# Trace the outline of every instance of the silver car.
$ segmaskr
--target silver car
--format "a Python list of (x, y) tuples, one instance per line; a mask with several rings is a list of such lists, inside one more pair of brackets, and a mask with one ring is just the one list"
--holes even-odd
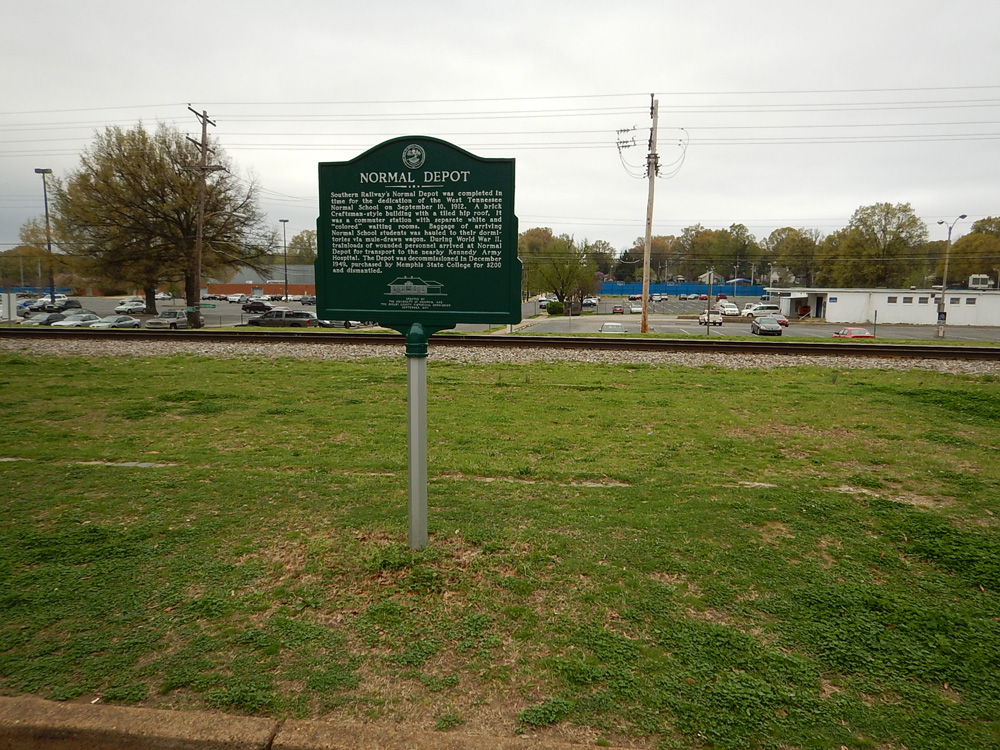
[(100, 318), (96, 314), (90, 313), (86, 313), (67, 315), (63, 320), (57, 321), (52, 323), (52, 327), (88, 327), (93, 323), (97, 322)]
[(188, 328), (188, 322), (186, 313), (181, 310), (168, 310), (162, 312), (157, 316), (146, 321), (145, 328), (150, 329), (173, 329)]
[(100, 329), (119, 328), (141, 328), (141, 321), (129, 315), (111, 315), (102, 318), (90, 324), (90, 328)]

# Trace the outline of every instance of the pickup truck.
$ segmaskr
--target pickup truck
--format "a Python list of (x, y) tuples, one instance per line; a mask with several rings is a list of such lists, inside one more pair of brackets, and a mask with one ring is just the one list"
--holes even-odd
[(699, 325), (717, 325), (721, 326), (723, 322), (723, 317), (721, 312), (713, 309), (714, 310), (707, 311), (700, 314), (698, 319)]

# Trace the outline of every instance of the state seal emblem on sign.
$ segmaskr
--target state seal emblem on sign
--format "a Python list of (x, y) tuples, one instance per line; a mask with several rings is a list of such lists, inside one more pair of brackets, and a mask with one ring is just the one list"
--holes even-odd
[(424, 164), (426, 156), (425, 151), (419, 144), (412, 144), (405, 147), (402, 154), (402, 160), (405, 166), (410, 169), (416, 169), (420, 167)]

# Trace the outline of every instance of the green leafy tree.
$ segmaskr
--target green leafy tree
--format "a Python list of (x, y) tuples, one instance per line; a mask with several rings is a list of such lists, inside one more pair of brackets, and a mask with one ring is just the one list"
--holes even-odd
[(978, 234), (988, 234), (1000, 237), (1000, 217), (985, 217), (974, 222), (971, 229), (971, 233)]
[[(995, 280), (1000, 272), (1000, 235), (991, 233), (978, 232), (965, 235), (953, 243), (949, 255), (948, 279), (957, 282), (964, 282), (972, 274), (986, 274)], [(944, 261), (942, 257), (937, 264), (937, 275), (942, 277), (944, 270)]]
[(814, 260), (820, 240), (818, 230), (810, 230), (799, 228), (785, 227), (774, 230), (763, 243), (765, 251), (764, 260), (768, 267), (766, 271), (780, 273), (785, 270), (794, 277), (804, 279), (807, 285), (812, 285), (815, 268)]
[[(22, 225), (19, 231), (20, 245), (7, 253), (0, 265), (0, 285), (21, 285), (21, 279), (28, 285), (43, 289), (47, 292), (52, 281), (59, 287), (72, 286), (74, 279), (74, 267), (73, 258), (59, 250), (65, 245), (56, 227), (51, 227), (47, 234), (44, 218), (31, 218)], [(51, 257), (48, 250), (50, 235), (52, 250)]]
[(31, 244), (22, 244), (0, 254), (0, 288), (27, 287), (48, 288), (48, 266), (49, 260), (47, 250)]
[[(653, 235), (650, 241), (650, 272), (651, 280), (664, 281), (674, 276), (678, 265), (677, 250), (674, 246), (675, 240), (674, 236)], [(628, 251), (629, 259), (639, 258), (638, 270), (634, 274), (638, 279), (642, 279), (642, 262), (645, 251), (645, 237), (638, 237)]]
[(761, 262), (764, 252), (761, 246), (745, 225), (739, 224), (732, 224), (728, 229), (719, 230), (715, 233), (711, 247), (712, 263), (719, 272), (727, 276), (734, 276), (749, 275), (749, 268)]
[(317, 235), (316, 230), (303, 230), (295, 235), (288, 243), (287, 249), (289, 263), (293, 263), (303, 265), (311, 265), (315, 262), (317, 255)]
[(690, 280), (700, 277), (713, 267), (720, 276), (727, 274), (727, 267), (731, 268), (733, 255), (730, 251), (730, 237), (725, 234), (726, 230), (712, 230), (703, 227), (699, 224), (684, 229), (680, 236), (672, 243), (672, 247), (678, 270), (675, 276)]
[(624, 251), (615, 261), (612, 271), (612, 275), (616, 281), (625, 282), (632, 282), (637, 280), (641, 280), (643, 256), (643, 252), (642, 248), (637, 249), (632, 248)]
[(595, 273), (596, 266), (586, 249), (576, 245), (571, 237), (566, 235), (554, 236), (550, 228), (532, 228), (520, 234), (518, 250), (526, 275), (529, 289), (554, 293), (560, 302), (593, 293), (596, 287)]
[(846, 287), (897, 287), (907, 285), (913, 280), (922, 278), (928, 267), (926, 251), (927, 227), (915, 214), (910, 204), (897, 204), (881, 203), (859, 208), (852, 217), (848, 227), (828, 237), (817, 254), (818, 266), (817, 279), (826, 285)]
[[(82, 154), (80, 166), (68, 175), (64, 184), (57, 182), (53, 200), (55, 223), (73, 255), (82, 260), (82, 269), (93, 277), (117, 284), (125, 281), (145, 290), (148, 310), (154, 307), (155, 288), (162, 283), (183, 283), (188, 306), (197, 306), (200, 295), (197, 278), (207, 278), (218, 271), (243, 267), (262, 268), (262, 260), (275, 244), (275, 233), (264, 230), (263, 217), (257, 205), (257, 185), (235, 176), (232, 164), (217, 144), (212, 146), (214, 170), (205, 174), (206, 187), (202, 250), (199, 267), (196, 246), (200, 192), (199, 148), (176, 130), (162, 123), (152, 134), (140, 124), (129, 130), (111, 126), (96, 136), (93, 144)], [(199, 315), (191, 313), (191, 325), (200, 325)]]

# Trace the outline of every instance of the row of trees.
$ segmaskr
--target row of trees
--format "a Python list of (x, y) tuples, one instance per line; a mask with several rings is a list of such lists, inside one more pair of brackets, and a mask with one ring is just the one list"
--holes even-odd
[[(51, 262), (61, 284), (75, 286), (97, 285), (112, 290), (144, 290), (148, 309), (155, 309), (155, 292), (162, 287), (183, 289), (189, 307), (198, 306), (200, 293), (196, 280), (210, 277), (225, 278), (241, 268), (263, 269), (283, 260), (282, 242), (276, 230), (268, 227), (258, 204), (258, 186), (255, 180), (238, 177), (231, 161), (216, 143), (212, 145), (212, 169), (204, 171), (204, 207), (200, 264), (196, 245), (202, 177), (199, 146), (163, 123), (152, 133), (140, 125), (127, 131), (114, 126), (106, 129), (82, 155), (80, 165), (63, 179), (53, 178), (49, 184), (52, 241), (58, 252), (49, 257), (44, 219), (32, 219), (21, 228), (21, 245), (0, 256), (0, 286), (45, 286)], [(288, 245), (289, 262), (312, 262), (316, 256), (315, 230), (294, 235)], [(191, 314), (191, 324), (199, 325), (197, 313)]]
[[(784, 227), (775, 230), (766, 238), (758, 241), (742, 223), (715, 230), (698, 225), (686, 228), (679, 236), (654, 236), (651, 243), (650, 268), (652, 281), (696, 280), (710, 270), (727, 278), (747, 278), (759, 283), (841, 287), (925, 287), (942, 281), (947, 241), (927, 241), (927, 227), (908, 204), (881, 203), (858, 208), (847, 226), (825, 237), (816, 229)], [(641, 279), (645, 238), (639, 238), (619, 255), (604, 241), (578, 243), (568, 235), (555, 236), (549, 228), (533, 228), (520, 234), (519, 250), (529, 290), (554, 292), (560, 300), (589, 295), (602, 280), (637, 281)], [(1000, 218), (988, 217), (974, 222), (969, 233), (955, 241), (949, 253), (948, 280), (960, 281), (975, 273), (1000, 277)]]
[[(199, 168), (200, 146), (163, 123), (152, 133), (140, 124), (133, 129), (107, 128), (82, 155), (80, 165), (63, 179), (52, 178), (50, 187), (53, 242), (60, 252), (48, 257), (44, 219), (29, 220), (21, 229), (22, 245), (0, 256), (0, 287), (27, 283), (42, 287), (53, 262), (61, 282), (83, 287), (81, 280), (112, 290), (143, 289), (151, 310), (157, 288), (183, 288), (189, 307), (199, 304), (198, 278), (227, 278), (241, 268), (263, 269), (280, 262), (284, 251), (277, 231), (269, 226), (258, 204), (259, 187), (253, 178), (240, 178), (219, 144), (213, 144), (211, 169)], [(815, 229), (783, 227), (758, 241), (742, 223), (723, 229), (689, 226), (678, 236), (653, 236), (651, 247), (651, 280), (695, 280), (712, 268), (723, 277), (744, 277), (770, 284), (799, 284), (844, 287), (907, 287), (941, 283), (946, 242), (927, 242), (927, 227), (908, 204), (879, 203), (857, 209), (847, 226), (825, 237)], [(554, 292), (561, 300), (588, 295), (606, 278), (624, 281), (641, 280), (644, 238), (618, 253), (607, 241), (579, 241), (546, 228), (532, 228), (519, 235), (519, 249), (529, 290)], [(1000, 218), (981, 218), (951, 247), (949, 279), (962, 279), (974, 274), (1000, 275)], [(315, 230), (294, 235), (288, 245), (290, 263), (312, 263), (316, 256)], [(196, 245), (202, 182), (205, 190), (200, 264)]]

